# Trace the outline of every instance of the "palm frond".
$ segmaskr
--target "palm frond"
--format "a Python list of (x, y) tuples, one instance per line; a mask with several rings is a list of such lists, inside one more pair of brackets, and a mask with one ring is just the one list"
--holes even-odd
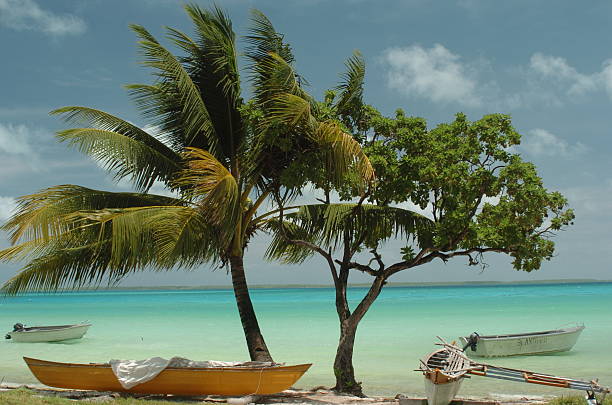
[[(151, 92), (151, 87), (136, 85), (129, 87), (133, 91), (140, 106), (145, 106), (144, 111), (150, 115), (156, 110), (160, 115), (159, 123), (162, 129), (168, 132), (182, 132), (185, 146), (193, 144), (199, 137), (203, 137), (201, 141), (214, 156), (222, 157), (217, 134), (199, 89), (181, 63), (175, 56), (155, 40), (153, 36), (143, 27), (136, 25), (129, 26), (136, 32), (141, 39), (139, 45), (144, 59), (143, 64), (155, 69), (160, 82), (158, 86), (164, 90), (160, 92)], [(172, 125), (177, 118), (170, 115), (179, 112), (181, 124), (179, 129)], [(167, 118), (171, 122), (166, 122)]]
[(312, 137), (317, 144), (322, 147), (324, 152), (327, 156), (326, 161), (330, 173), (335, 180), (336, 184), (340, 183), (344, 177), (348, 173), (354, 168), (359, 176), (361, 187), (364, 188), (375, 179), (375, 173), (372, 164), (361, 148), (359, 144), (351, 135), (344, 132), (336, 122), (328, 121), (318, 123)]
[(175, 160), (175, 156), (168, 157), (145, 143), (120, 133), (107, 130), (91, 128), (74, 128), (57, 132), (57, 136), (62, 142), (66, 142), (99, 162), (109, 171), (114, 173), (116, 180), (128, 177), (138, 190), (146, 191), (158, 180), (170, 185), (173, 178), (180, 169), (180, 161)]
[(251, 9), (251, 27), (249, 31), (249, 35), (245, 36), (246, 41), (249, 45), (246, 51), (246, 56), (254, 62), (262, 60), (268, 57), (270, 53), (276, 54), (289, 64), (294, 63), (294, 57), (290, 45), (284, 42), (283, 35), (277, 32), (268, 18), (260, 11), (256, 9)]
[(100, 245), (86, 246), (75, 248), (58, 248), (45, 255), (32, 260), (2, 286), (1, 291), (7, 295), (13, 295), (22, 292), (36, 290), (50, 291), (60, 289), (72, 285), (75, 289), (91, 283), (99, 283), (104, 277), (108, 263), (108, 255), (100, 255), (101, 247), (109, 244), (107, 242)]
[(208, 145), (205, 137), (197, 137), (188, 142), (184, 131), (185, 121), (183, 114), (183, 105), (175, 87), (171, 82), (159, 82), (151, 85), (145, 84), (130, 84), (125, 86), (129, 94), (143, 116), (151, 126), (158, 128), (161, 134), (161, 139), (175, 151), (182, 151), (185, 146), (197, 144), (204, 148)]
[(145, 264), (159, 270), (171, 268), (178, 265), (184, 268), (190, 268), (206, 262), (215, 262), (218, 258), (217, 254), (221, 237), (214, 238), (214, 227), (198, 208), (182, 206), (145, 206), (111, 210), (103, 210), (91, 212), (83, 212), (76, 214), (83, 222), (95, 227), (108, 226), (110, 230), (107, 237), (111, 244), (109, 267), (113, 269), (121, 269), (127, 262), (130, 269), (138, 269)]
[[(28, 252), (33, 259), (2, 287), (3, 293), (12, 294), (32, 289), (55, 290), (69, 286), (76, 288), (104, 282), (116, 283), (128, 274), (149, 269), (160, 271), (172, 269), (176, 266), (191, 268), (204, 263), (214, 263), (219, 260), (219, 238), (215, 238), (214, 228), (210, 226), (199, 210), (183, 206), (147, 206), (118, 209), (108, 209), (93, 211), (79, 211), (70, 215), (70, 220), (78, 226), (41, 244), (31, 240), (35, 247)], [(7, 250), (0, 252), (0, 257), (12, 255)]]
[[(169, 31), (171, 39), (188, 54), (182, 60), (193, 81), (199, 89), (219, 139), (220, 146), (223, 150), (224, 156), (231, 159), (238, 154), (243, 146), (245, 129), (239, 110), (243, 103), (241, 96), (240, 81), (236, 50), (235, 37), (230, 19), (220, 8), (215, 6), (210, 10), (202, 10), (196, 5), (186, 5), (185, 10), (192, 21), (196, 30), (196, 36), (194, 40), (185, 35), (174, 30)], [(195, 143), (193, 146), (202, 148)]]
[(37, 193), (20, 197), (17, 201), (17, 211), (0, 229), (10, 233), (10, 240), (12, 244), (30, 240), (41, 240), (41, 243), (50, 238), (68, 231), (75, 226), (72, 222), (64, 220), (67, 216), (79, 211), (89, 211), (113, 208), (125, 208), (135, 206), (162, 205), (181, 205), (185, 202), (169, 197), (136, 193), (119, 193), (96, 190), (74, 185), (61, 185), (45, 189)]
[(195, 26), (199, 39), (204, 54), (208, 57), (213, 68), (212, 72), (216, 74), (218, 78), (215, 85), (224, 90), (224, 96), (230, 99), (235, 100), (240, 97), (240, 82), (238, 74), (237, 59), (235, 44), (235, 34), (233, 30), (231, 21), (221, 8), (217, 6), (213, 6), (212, 11), (203, 10), (196, 5), (186, 5), (185, 9)]
[(148, 213), (151, 226), (155, 226), (152, 232), (155, 238), (156, 262), (159, 267), (170, 268), (177, 266), (190, 269), (205, 263), (213, 265), (218, 263), (223, 259), (219, 253), (223, 251), (229, 243), (229, 236), (220, 235), (217, 227), (210, 223), (206, 212), (198, 208), (188, 207), (172, 207), (168, 209), (158, 210), (155, 214)]
[(361, 205), (353, 204), (316, 204), (301, 206), (297, 212), (286, 215), (284, 230), (285, 236), (281, 231), (279, 219), (271, 220), (267, 228), (273, 232), (273, 240), (266, 254), (266, 258), (294, 263), (302, 262), (314, 253), (309, 248), (291, 243), (287, 240), (292, 238), (305, 240), (326, 249), (336, 250), (345, 240), (352, 244), (362, 244), (366, 246), (374, 246), (379, 243), (395, 237), (404, 238), (414, 238), (420, 246), (430, 246), (433, 224), (431, 220), (415, 212), (395, 207), (381, 206), (365, 204)]
[(70, 123), (84, 124), (86, 126), (108, 131), (116, 132), (141, 142), (154, 149), (169, 159), (176, 161), (180, 161), (180, 157), (178, 153), (168, 147), (161, 141), (147, 132), (124, 120), (103, 111), (87, 107), (77, 106), (68, 106), (51, 111), (50, 114), (55, 115), (62, 115), (63, 120)]
[(236, 180), (226, 167), (222, 164), (211, 154), (206, 151), (195, 148), (190, 148), (183, 154), (187, 160), (187, 168), (183, 170), (176, 182), (179, 185), (190, 188), (191, 195), (198, 203), (209, 218), (210, 222), (224, 229), (225, 233), (232, 234), (239, 220), (240, 212), (240, 192)]
[(335, 104), (338, 114), (343, 115), (349, 113), (353, 110), (362, 106), (363, 88), (365, 73), (365, 62), (362, 55), (359, 51), (355, 51), (351, 57), (345, 62), (346, 70), (341, 76), (342, 82), (335, 88), (340, 92), (338, 100)]
[(280, 93), (298, 94), (304, 96), (301, 92), (301, 84), (305, 84), (303, 80), (295, 71), (292, 66), (294, 59), (290, 46), (284, 42), (282, 35), (276, 31), (272, 24), (264, 14), (257, 10), (251, 10), (251, 27), (245, 39), (247, 43), (246, 55), (250, 60), (249, 70), (254, 89), (255, 97), (264, 108), (267, 101)]
[(302, 82), (291, 64), (275, 53), (271, 52), (266, 57), (251, 66), (255, 98), (265, 112), (267, 105), (276, 97), (282, 94), (291, 94), (303, 98), (311, 104), (313, 109), (317, 107), (315, 101), (302, 87)]
[(269, 125), (282, 125), (288, 127), (294, 127), (299, 124), (307, 126), (310, 125), (310, 132), (314, 126), (314, 119), (311, 113), (312, 112), (310, 103), (306, 100), (299, 96), (288, 93), (282, 93), (269, 100), (268, 109), (268, 120), (261, 121)]
[(283, 221), (281, 229), (281, 221), (276, 219), (268, 222), (267, 227), (268, 231), (273, 232), (273, 237), (265, 253), (266, 259), (270, 260), (279, 261), (285, 264), (300, 264), (304, 262), (309, 258), (316, 253), (308, 247), (289, 242), (288, 240), (302, 240), (316, 245), (317, 241), (316, 235), (309, 233), (306, 227), (301, 227), (296, 223), (289, 221)]

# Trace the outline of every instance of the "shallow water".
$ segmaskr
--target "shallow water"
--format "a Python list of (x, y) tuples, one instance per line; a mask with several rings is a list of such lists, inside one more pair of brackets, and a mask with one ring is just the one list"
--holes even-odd
[[(434, 349), (435, 336), (439, 335), (450, 341), (474, 331), (484, 334), (511, 333), (553, 329), (573, 322), (584, 323), (586, 328), (572, 351), (551, 355), (488, 359), (491, 364), (589, 380), (598, 377), (603, 385), (612, 385), (612, 353), (609, 349), (612, 332), (612, 284), (551, 284), (547, 285), (420, 287), (387, 287), (361, 323), (358, 332), (354, 360), (358, 380), (362, 381), (366, 393), (372, 395), (423, 394), (422, 376), (413, 370), (418, 367), (418, 359)], [(0, 381), (35, 383), (21, 356), (37, 357), (49, 360), (77, 362), (103, 362), (113, 358), (133, 358), (182, 356), (194, 359), (241, 360), (248, 358), (232, 290), (139, 290), (134, 291), (86, 291), (51, 295), (34, 294), (2, 299), (0, 303), (0, 332), (9, 331), (17, 321), (29, 325), (74, 323), (87, 320), (94, 324), (83, 339), (66, 343), (17, 343), (7, 340), (0, 341)], [(313, 367), (296, 385), (303, 388), (333, 385), (332, 363), (338, 337), (333, 288), (252, 289), (252, 296), (268, 346), (277, 361), (292, 363), (313, 362)], [(463, 383), (461, 395), (514, 394), (570, 394), (565, 390), (475, 377)], [(365, 292), (365, 288), (352, 288), (349, 293), (354, 305)]]

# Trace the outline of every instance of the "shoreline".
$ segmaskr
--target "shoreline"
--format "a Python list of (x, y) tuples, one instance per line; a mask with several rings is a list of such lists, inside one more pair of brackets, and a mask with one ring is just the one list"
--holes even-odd
[[(343, 405), (428, 405), (425, 397), (398, 394), (393, 397), (387, 396), (367, 396), (363, 398), (354, 396), (338, 394), (328, 388), (320, 387), (309, 389), (291, 389), (275, 394), (258, 396), (254, 395), (242, 397), (205, 396), (189, 397), (180, 397), (161, 395), (137, 394), (64, 389), (48, 387), (41, 384), (22, 384), (6, 382), (0, 382), (0, 394), (24, 388), (33, 392), (37, 395), (100, 402), (104, 402), (126, 397), (145, 400), (167, 400), (173, 402), (184, 402), (195, 401), (201, 403), (226, 403), (232, 405), (246, 405), (251, 403), (264, 404)], [(460, 394), (451, 403), (451, 405), (518, 405), (522, 404), (533, 405), (545, 404), (556, 398), (562, 397), (562, 395), (538, 395), (500, 394), (488, 396), (464, 396)]]

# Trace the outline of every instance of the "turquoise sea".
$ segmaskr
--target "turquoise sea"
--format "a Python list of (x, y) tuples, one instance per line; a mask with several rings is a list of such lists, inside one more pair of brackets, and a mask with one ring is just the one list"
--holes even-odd
[[(523, 332), (552, 329), (572, 323), (584, 323), (586, 327), (573, 351), (552, 355), (489, 359), (492, 364), (590, 380), (597, 377), (603, 385), (612, 386), (612, 283), (574, 284), (423, 287), (387, 287), (361, 323), (357, 338), (354, 362), (358, 378), (369, 395), (423, 394), (422, 376), (414, 371), (420, 358), (435, 348), (436, 334), (450, 340), (475, 331), (484, 334)], [(193, 359), (243, 360), (248, 358), (232, 291), (224, 289), (208, 290), (130, 290), (73, 292), (57, 294), (34, 294), (0, 299), (0, 332), (10, 331), (14, 323), (19, 322), (29, 325), (74, 323), (87, 320), (94, 324), (82, 340), (65, 343), (18, 344), (6, 339), (0, 342), (0, 380), (7, 382), (32, 383), (36, 382), (20, 357), (27, 356), (59, 361), (82, 362), (105, 362), (112, 358), (137, 359), (155, 356), (181, 356)], [(296, 385), (303, 388), (333, 385), (332, 363), (338, 337), (333, 288), (268, 288), (252, 290), (252, 296), (264, 335), (276, 361), (290, 363), (313, 362), (314, 366)], [(549, 394), (566, 395), (571, 391), (475, 377), (463, 383), (461, 394), (482, 396), (494, 394)], [(354, 305), (367, 289), (355, 287), (349, 291)]]

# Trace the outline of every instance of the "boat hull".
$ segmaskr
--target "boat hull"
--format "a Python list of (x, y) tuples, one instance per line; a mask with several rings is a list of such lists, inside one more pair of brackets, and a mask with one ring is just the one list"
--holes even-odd
[(425, 377), (425, 388), (428, 404), (429, 405), (448, 405), (455, 397), (460, 389), (463, 378), (460, 378), (456, 380), (437, 384)]
[(123, 388), (108, 364), (85, 364), (53, 362), (23, 357), (32, 372), (41, 383), (53, 387), (74, 389), (138, 393), (149, 394), (167, 394), (183, 396), (217, 395), (236, 396), (255, 394), (273, 394), (289, 388), (308, 370), (311, 364), (305, 364), (290, 366), (251, 368), (230, 367), (216, 368), (166, 368), (152, 380), (138, 385), (130, 389)]
[(470, 366), (470, 360), (463, 354), (459, 348), (454, 348), (457, 350), (450, 350), (451, 345), (448, 345), (443, 348), (435, 351), (426, 356), (421, 362), (421, 370), (425, 378), (425, 388), (428, 405), (448, 405), (458, 393), (463, 379)]
[[(464, 352), (470, 356), (483, 357), (498, 357), (524, 355), (542, 354), (569, 351), (574, 346), (584, 327), (585, 326), (577, 326), (579, 327), (556, 330), (524, 334), (489, 336), (480, 336), (477, 342), (475, 351), (468, 347)], [(460, 336), (460, 340), (465, 347), (468, 338)]]
[(9, 332), (8, 334), (13, 342), (26, 343), (53, 342), (66, 340), (79, 339), (83, 337), (88, 330), (91, 324), (79, 324), (75, 325), (69, 325), (57, 327), (31, 328), (27, 328), (30, 330)]

